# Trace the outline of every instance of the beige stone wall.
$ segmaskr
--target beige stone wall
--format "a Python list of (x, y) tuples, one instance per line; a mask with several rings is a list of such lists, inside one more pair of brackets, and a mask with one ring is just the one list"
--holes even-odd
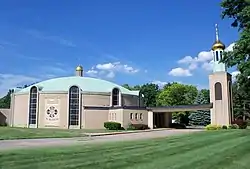
[[(59, 93), (57, 94), (40, 94), (39, 97), (39, 102), (38, 121), (38, 128), (50, 127), (53, 128), (68, 128), (68, 94), (64, 93)], [(55, 106), (58, 111), (58, 113), (56, 117), (52, 119), (51, 119), (46, 115), (47, 109), (49, 109), (50, 106)], [(52, 120), (55, 119), (57, 120)]]
[(13, 106), (13, 126), (16, 127), (28, 127), (28, 119), (29, 103), (29, 94), (25, 94), (23, 95), (16, 95), (14, 96), (15, 104)]
[[(231, 77), (225, 72), (216, 72), (218, 73), (211, 74), (209, 77), (210, 95), (210, 102), (214, 103), (213, 104), (213, 107), (211, 111), (211, 124), (218, 125), (229, 125), (231, 122), (231, 113), (229, 102), (230, 99), (229, 94), (229, 90), (228, 81), (230, 81)], [(216, 82), (220, 82), (222, 87), (222, 100), (215, 100), (215, 88), (214, 86)]]
[[(134, 124), (148, 124), (148, 112), (147, 110), (143, 110), (129, 109), (124, 109), (123, 112), (123, 127), (126, 128), (127, 128), (129, 124), (133, 123)], [(130, 114), (132, 113), (133, 115), (133, 119), (130, 119)], [(137, 112), (138, 118), (139, 119), (135, 119), (136, 114)], [(142, 119), (140, 119), (140, 115), (142, 112)]]
[[(38, 93), (37, 118), (37, 126), (33, 127), (44, 128), (68, 128), (68, 93), (67, 92), (63, 93)], [(128, 120), (124, 120), (123, 109), (103, 110), (105, 109), (95, 110), (91, 110), (89, 109), (83, 110), (84, 106), (108, 107), (110, 104), (110, 94), (87, 94), (85, 93), (81, 95), (82, 101), (80, 107), (81, 114), (79, 118), (80, 118), (80, 122), (81, 128), (88, 128), (90, 129), (97, 128), (95, 129), (104, 128), (103, 124), (107, 121), (116, 121), (126, 125)], [(12, 101), (13, 113), (13, 126), (20, 127), (28, 127), (29, 102), (29, 94), (24, 94), (20, 95), (14, 95), (14, 101)], [(128, 106), (137, 106), (139, 102), (138, 101), (138, 97), (125, 95), (124, 97), (124, 102)], [(47, 110), (50, 106), (54, 106), (58, 111), (58, 115), (54, 118), (49, 118), (47, 114)], [(80, 126), (76, 126), (76, 128), (80, 128)], [(146, 117), (144, 114), (143, 116), (145, 119)]]
[(82, 104), (85, 106), (110, 106), (110, 94), (82, 94)]
[(10, 125), (11, 121), (11, 116), (10, 112), (11, 114), (11, 109), (0, 109), (0, 126), (3, 125), (5, 125), (7, 122), (7, 125)]
[(108, 121), (111, 121), (121, 123), (121, 124), (123, 128), (123, 111), (125, 110), (121, 109), (110, 109), (109, 112), (108, 117)]
[(109, 110), (83, 110), (83, 116), (82, 116), (84, 123), (84, 128), (87, 129), (104, 129), (104, 122), (107, 122), (108, 120), (108, 116)]

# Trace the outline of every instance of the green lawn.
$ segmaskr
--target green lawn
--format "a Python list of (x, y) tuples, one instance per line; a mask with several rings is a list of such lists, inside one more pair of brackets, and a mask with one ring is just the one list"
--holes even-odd
[(90, 133), (109, 132), (113, 132), (103, 129), (97, 130), (93, 130), (73, 129), (42, 129), (22, 128), (18, 128), (4, 127), (0, 127), (0, 140), (20, 139), (39, 138), (62, 138), (77, 137), (81, 137), (86, 136), (85, 133)]
[(222, 130), (220, 131), (209, 131), (192, 134), (189, 135), (177, 136), (161, 139), (156, 139), (148, 141), (121, 142), (80, 146), (75, 146), (60, 148), (50, 148), (22, 150), (0, 152), (0, 165), (5, 169), (28, 169), (32, 168), (39, 169), (47, 169), (51, 168), (56, 169), (137, 169), (250, 169), (250, 130)]

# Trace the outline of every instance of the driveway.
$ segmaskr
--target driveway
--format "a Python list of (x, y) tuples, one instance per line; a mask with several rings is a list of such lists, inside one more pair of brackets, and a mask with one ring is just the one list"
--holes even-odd
[(146, 132), (135, 133), (123, 134), (112, 135), (100, 136), (87, 137), (67, 138), (57, 138), (35, 139), (30, 139), (8, 140), (4, 140), (0, 141), (0, 151), (2, 150), (6, 150), (24, 148), (46, 147), (51, 146), (55, 147), (56, 146), (64, 146), (82, 144), (90, 144), (103, 142), (120, 141), (127, 141), (143, 139), (147, 139), (165, 137), (173, 135), (185, 134), (202, 131), (204, 131), (200, 129), (175, 129), (171, 130), (165, 130)]

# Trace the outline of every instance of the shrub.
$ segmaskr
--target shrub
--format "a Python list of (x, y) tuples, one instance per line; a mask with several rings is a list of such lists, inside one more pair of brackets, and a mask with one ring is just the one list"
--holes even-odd
[(129, 130), (142, 130), (151, 129), (147, 126), (149, 125), (143, 124), (129, 124), (128, 128), (126, 129)]
[(120, 123), (116, 122), (104, 122), (104, 127), (109, 130), (121, 130), (122, 128)]
[(186, 127), (186, 125), (181, 123), (171, 123), (170, 126), (170, 128), (181, 129), (185, 129)]
[(223, 124), (222, 129), (227, 129), (228, 127), (224, 125)]
[(236, 124), (231, 124), (230, 126), (229, 124), (229, 129), (239, 129), (239, 126)]
[(247, 121), (245, 121), (241, 119), (238, 119), (234, 121), (233, 120), (232, 124), (237, 124), (239, 127), (239, 129), (246, 129), (248, 124)]
[(223, 128), (219, 125), (214, 125), (210, 124), (206, 126), (205, 129), (208, 130), (218, 130)]

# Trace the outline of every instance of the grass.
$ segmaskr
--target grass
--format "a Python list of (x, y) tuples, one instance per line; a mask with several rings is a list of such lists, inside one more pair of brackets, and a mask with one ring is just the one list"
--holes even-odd
[(166, 138), (132, 142), (121, 142), (101, 144), (53, 148), (31, 149), (0, 152), (0, 168), (9, 169), (28, 169), (32, 168), (41, 169), (47, 168), (60, 169), (118, 169), (116, 168), (125, 169), (212, 169), (249, 169), (250, 149), (250, 130), (222, 130), (220, 131), (208, 131), (187, 135), (170, 137)]
[(4, 127), (0, 127), (0, 140), (22, 139), (42, 138), (63, 138), (78, 137), (82, 137), (87, 135), (84, 133), (94, 133), (113, 132), (103, 129), (95, 130), (75, 129), (42, 129), (24, 128), (20, 128)]

